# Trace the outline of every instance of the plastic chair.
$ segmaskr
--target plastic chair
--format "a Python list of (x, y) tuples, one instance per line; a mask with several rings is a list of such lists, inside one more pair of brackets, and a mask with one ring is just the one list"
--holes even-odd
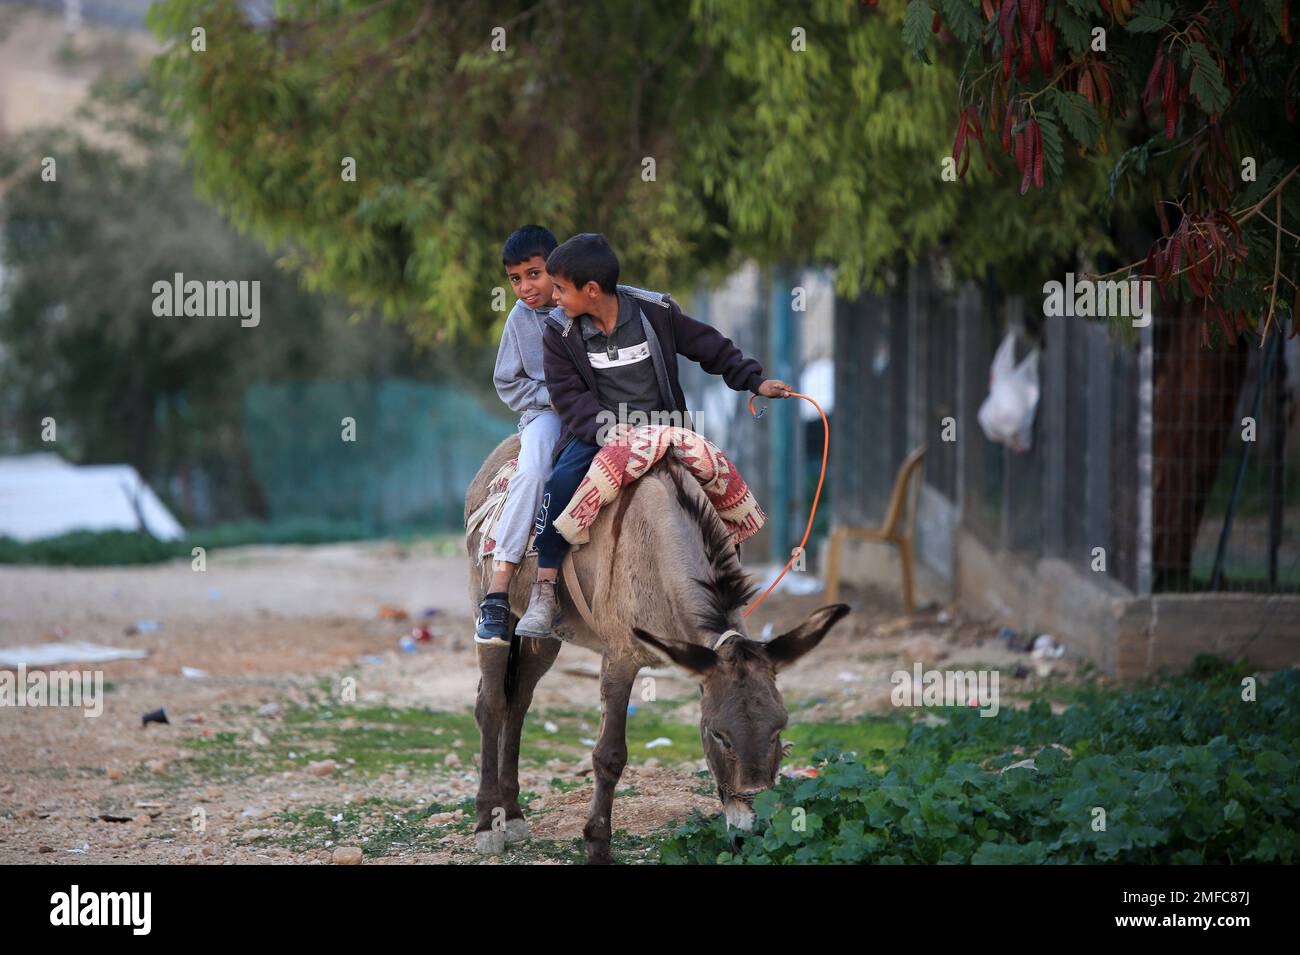
[(914, 609), (913, 578), (913, 541), (917, 504), (923, 471), (922, 462), (927, 447), (923, 445), (910, 453), (900, 465), (893, 488), (883, 524), (877, 528), (846, 526), (836, 528), (831, 535), (831, 545), (826, 584), (829, 603), (837, 603), (840, 579), (839, 573), (844, 541), (848, 539), (879, 541), (898, 546), (902, 571), (903, 595), (905, 611), (910, 614)]

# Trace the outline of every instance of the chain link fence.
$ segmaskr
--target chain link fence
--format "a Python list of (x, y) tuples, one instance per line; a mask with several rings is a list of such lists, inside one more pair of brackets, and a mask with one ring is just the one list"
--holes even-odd
[[(900, 463), (912, 448), (927, 445), (917, 528), (917, 553), (942, 575), (952, 580), (955, 533), (961, 526), (994, 552), (1007, 552), (1027, 561), (1056, 556), (1088, 572), (1103, 573), (1135, 593), (1182, 591), (1300, 592), (1300, 436), (1296, 408), (1298, 343), (1273, 335), (1261, 349), (1257, 338), (1205, 347), (1198, 319), (1180, 315), (1157, 315), (1148, 328), (1074, 318), (1041, 318), (1041, 303), (1004, 296), (994, 285), (953, 287), (937, 262), (927, 262), (898, 277), (884, 292), (838, 303), (835, 318), (837, 405), (853, 412), (836, 416), (832, 442), (833, 519), (837, 525), (879, 525)], [(995, 351), (1009, 329), (1015, 333), (1017, 362), (1038, 347), (1040, 392), (1029, 450), (1017, 452), (987, 439), (977, 421)]]

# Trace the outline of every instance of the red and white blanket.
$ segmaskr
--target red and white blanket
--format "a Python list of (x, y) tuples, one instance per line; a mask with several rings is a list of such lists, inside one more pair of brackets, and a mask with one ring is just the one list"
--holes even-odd
[[(496, 529), (511, 487), (511, 479), (518, 469), (518, 457), (505, 461), (489, 483), (488, 492), (483, 502), (466, 520), (467, 533), (471, 533), (477, 528), (482, 528), (476, 558), (478, 564), (497, 550)], [(530, 531), (524, 558), (534, 557), (536, 553), (535, 540), (535, 531)]]
[(556, 530), (571, 544), (577, 546), (588, 542), (590, 528), (602, 508), (615, 499), (625, 485), (642, 476), (667, 453), (672, 453), (699, 482), (737, 544), (754, 535), (766, 523), (766, 516), (744, 480), (731, 462), (716, 445), (692, 430), (664, 425), (647, 425), (632, 429), (626, 441), (607, 444), (598, 452), (569, 504), (555, 521)]

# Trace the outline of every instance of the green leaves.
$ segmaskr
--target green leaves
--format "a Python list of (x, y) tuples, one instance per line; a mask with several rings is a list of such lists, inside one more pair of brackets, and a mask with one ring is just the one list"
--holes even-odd
[[(913, 726), (905, 747), (888, 756), (884, 772), (875, 772), (847, 757), (832, 758), (814, 779), (785, 780), (755, 802), (761, 820), (755, 833), (733, 846), (716, 818), (693, 817), (664, 844), (664, 862), (711, 862), (724, 852), (731, 863), (1001, 864), (1293, 862), (1300, 858), (1300, 786), (1295, 781), (1300, 758), (1300, 670), (1275, 674), (1259, 703), (1242, 703), (1239, 686), (1230, 680), (1183, 680), (1135, 691), (1094, 693), (1058, 716), (1036, 706), (1027, 711), (1004, 709), (995, 720), (958, 710), (943, 727)], [(796, 806), (807, 814), (804, 831), (792, 827)], [(1031, 757), (1036, 766), (1000, 771)]]
[(1038, 112), (1036, 116), (1041, 132), (1044, 153), (1050, 178), (1057, 183), (1063, 174), (1064, 164), (1062, 139), (1056, 118), (1052, 113), (1044, 110)]
[(1072, 137), (1084, 148), (1091, 148), (1096, 144), (1100, 128), (1100, 121), (1095, 108), (1085, 97), (1077, 93), (1053, 89), (1049, 95), (1051, 103)]
[(903, 38), (905, 43), (917, 59), (927, 64), (931, 62), (926, 49), (931, 34), (932, 12), (928, 0), (909, 0), (903, 23)]
[(1054, 9), (1053, 21), (1063, 36), (1070, 51), (1075, 54), (1081, 54), (1088, 50), (1091, 42), (1091, 24), (1069, 7), (1063, 4), (1057, 4)]
[(1212, 115), (1220, 113), (1228, 106), (1229, 95), (1218, 66), (1203, 43), (1191, 43), (1186, 49), (1192, 65), (1189, 89), (1206, 112)]
[(941, 5), (944, 21), (952, 35), (964, 43), (975, 43), (979, 41), (984, 25), (977, 10), (979, 0), (942, 0)]
[(1172, 10), (1161, 0), (1148, 0), (1136, 10), (1136, 15), (1125, 24), (1125, 29), (1133, 33), (1154, 33), (1167, 29), (1170, 25), (1169, 21), (1173, 15)]

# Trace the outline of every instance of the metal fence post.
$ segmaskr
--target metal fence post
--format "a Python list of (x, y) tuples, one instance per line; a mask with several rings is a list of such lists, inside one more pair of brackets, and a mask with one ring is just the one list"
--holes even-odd
[(1145, 596), (1152, 592), (1153, 527), (1153, 438), (1154, 368), (1154, 321), (1150, 321), (1141, 331), (1140, 338), (1138, 401), (1138, 490), (1137, 499), (1138, 524), (1137, 547), (1137, 594)]

